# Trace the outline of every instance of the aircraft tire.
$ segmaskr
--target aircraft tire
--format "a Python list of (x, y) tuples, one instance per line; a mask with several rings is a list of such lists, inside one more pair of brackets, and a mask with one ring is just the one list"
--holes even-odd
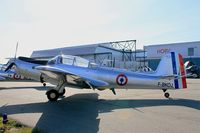
[(167, 92), (163, 95), (167, 98), (169, 98), (170, 94)]
[(43, 83), (44, 88), (46, 85), (46, 83)]
[(63, 96), (65, 94), (66, 90), (64, 88), (62, 93), (59, 93), (59, 96)]
[(49, 98), (49, 101), (57, 101), (57, 100), (59, 96), (59, 95), (58, 91), (52, 89), (52, 90), (47, 91), (46, 95), (47, 93), (47, 96), (48, 100)]

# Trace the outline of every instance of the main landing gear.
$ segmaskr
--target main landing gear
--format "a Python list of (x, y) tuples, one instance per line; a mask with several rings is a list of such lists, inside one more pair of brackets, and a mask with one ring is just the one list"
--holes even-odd
[(162, 89), (164, 93), (164, 96), (167, 98), (171, 97), (170, 96), (170, 95), (167, 91), (166, 93), (167, 89)]
[(64, 95), (66, 91), (65, 90), (65, 86), (66, 80), (64, 76), (62, 76), (57, 80), (59, 81), (57, 86), (53, 89), (50, 90), (46, 92), (47, 97), (49, 100), (50, 101), (58, 101), (56, 100), (60, 97), (58, 96), (63, 96)]
[(46, 96), (47, 94), (47, 98), (51, 101), (58, 101), (56, 100), (60, 97), (58, 96), (63, 96), (65, 94), (66, 90), (64, 88), (63, 90), (60, 94), (57, 90), (53, 89), (48, 91), (47, 90)]
[(65, 94), (66, 90), (64, 88), (63, 91), (59, 93), (59, 96), (63, 96)]
[(51, 101), (56, 101), (58, 99), (59, 95), (58, 91), (53, 89), (48, 91), (47, 90), (46, 96), (47, 94), (47, 98)]

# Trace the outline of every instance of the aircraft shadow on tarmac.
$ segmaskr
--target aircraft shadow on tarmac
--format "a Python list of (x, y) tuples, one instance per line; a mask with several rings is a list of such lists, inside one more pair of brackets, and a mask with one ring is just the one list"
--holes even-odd
[(98, 94), (94, 93), (88, 93), (84, 94), (76, 94), (62, 99), (56, 102), (47, 102), (35, 103), (16, 105), (7, 105), (0, 107), (0, 113), (6, 112), (9, 115), (13, 114), (34, 113), (43, 113), (37, 122), (36, 127), (45, 131), (46, 132), (54, 133), (67, 132), (73, 133), (74, 132), (84, 132), (95, 133), (99, 131), (99, 126), (100, 120), (98, 117), (99, 113), (106, 113), (111, 112), (117, 109), (128, 109), (132, 108), (138, 110), (140, 110), (136, 108), (144, 107), (161, 106), (183, 106), (195, 109), (200, 110), (200, 101), (185, 99), (130, 99), (108, 100), (98, 99)]
[(46, 86), (48, 87), (38, 86), (26, 86), (24, 87), (0, 87), (0, 90), (4, 90), (11, 89), (9, 90), (14, 89), (33, 89), (41, 91), (45, 91), (49, 89), (49, 88), (53, 88), (54, 87)]

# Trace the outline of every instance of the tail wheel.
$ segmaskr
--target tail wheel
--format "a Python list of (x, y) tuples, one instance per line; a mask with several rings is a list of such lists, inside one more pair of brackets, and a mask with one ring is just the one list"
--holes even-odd
[(167, 92), (163, 95), (167, 98), (169, 98), (170, 94)]
[(59, 95), (58, 91), (54, 90), (51, 90), (47, 91), (46, 95), (47, 93), (47, 98), (51, 101), (57, 101), (57, 100), (59, 96)]
[(64, 89), (63, 88), (63, 92), (59, 93), (59, 96), (63, 96), (65, 94), (66, 90)]

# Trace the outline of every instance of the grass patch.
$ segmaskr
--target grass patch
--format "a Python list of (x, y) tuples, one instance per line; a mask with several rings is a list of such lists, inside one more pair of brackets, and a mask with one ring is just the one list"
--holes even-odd
[(8, 119), (8, 123), (6, 124), (4, 124), (2, 123), (3, 119), (0, 115), (0, 133), (44, 133), (44, 132), (35, 128), (31, 128), (23, 125), (22, 124), (15, 121), (11, 119)]

